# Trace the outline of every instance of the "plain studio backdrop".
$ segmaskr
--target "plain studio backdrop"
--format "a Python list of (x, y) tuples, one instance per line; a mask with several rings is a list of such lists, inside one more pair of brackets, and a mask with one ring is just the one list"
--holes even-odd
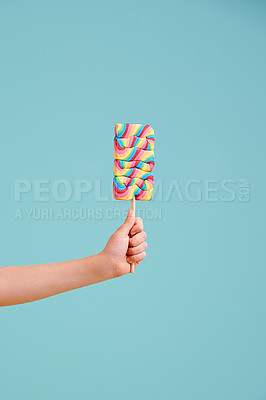
[(155, 179), (157, 190), (153, 201), (136, 203), (143, 216), (149, 243), (147, 257), (135, 274), (30, 304), (0, 309), (0, 397), (4, 400), (106, 399), (259, 400), (266, 399), (265, 244), (265, 181), (266, 1), (228, 0), (140, 1), (0, 0), (0, 131), (1, 205), (0, 226), (1, 266), (43, 263), (79, 258), (101, 251), (109, 237), (122, 221), (124, 211), (130, 203), (112, 199), (113, 127), (118, 122), (147, 123), (155, 129)]

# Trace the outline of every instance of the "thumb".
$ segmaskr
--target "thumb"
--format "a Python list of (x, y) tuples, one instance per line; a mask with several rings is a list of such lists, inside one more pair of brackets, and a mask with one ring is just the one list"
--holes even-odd
[(134, 210), (129, 209), (125, 222), (122, 224), (118, 230), (120, 232), (125, 234), (129, 234), (129, 233), (135, 222), (135, 214)]

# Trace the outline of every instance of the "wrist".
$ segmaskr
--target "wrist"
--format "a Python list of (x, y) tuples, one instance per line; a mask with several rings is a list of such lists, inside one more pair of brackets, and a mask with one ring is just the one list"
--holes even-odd
[(104, 249), (103, 251), (93, 256), (93, 264), (95, 272), (97, 276), (97, 281), (99, 282), (108, 280), (114, 278), (114, 269), (110, 260), (108, 256), (105, 252)]

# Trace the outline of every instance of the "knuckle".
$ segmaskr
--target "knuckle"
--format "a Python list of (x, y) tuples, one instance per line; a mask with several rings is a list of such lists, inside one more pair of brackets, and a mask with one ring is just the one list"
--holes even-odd
[(131, 240), (131, 242), (133, 247), (136, 246), (136, 237), (134, 236)]
[(146, 256), (146, 254), (144, 251), (140, 254), (139, 255), (138, 261), (140, 262), (144, 260)]
[(147, 242), (144, 242), (144, 250), (146, 250), (148, 246)]

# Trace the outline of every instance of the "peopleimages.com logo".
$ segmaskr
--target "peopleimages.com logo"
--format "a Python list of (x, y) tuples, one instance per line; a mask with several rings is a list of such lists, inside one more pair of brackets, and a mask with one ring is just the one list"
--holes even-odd
[[(23, 179), (17, 179), (14, 183), (14, 199), (17, 204), (25, 206), (16, 208), (15, 217), (16, 220), (22, 220), (26, 219), (39, 221), (52, 220), (67, 220), (116, 219), (124, 219), (128, 213), (128, 208), (123, 209), (120, 204), (116, 207), (108, 207), (108, 204), (115, 204), (119, 203), (113, 197), (109, 186), (109, 195), (106, 191), (106, 184), (102, 184), (101, 180), (78, 180), (58, 179), (54, 180), (44, 179), (37, 179), (33, 180)], [(198, 179), (190, 179), (184, 182), (173, 179), (167, 182), (159, 179), (155, 181), (153, 199), (149, 202), (139, 202), (138, 207), (136, 209), (136, 215), (149, 220), (161, 220), (163, 207), (158, 207), (158, 203), (179, 202), (199, 203), (202, 202), (223, 202), (228, 203), (237, 202), (248, 202), (250, 199), (250, 183), (249, 179), (206, 179), (202, 180)], [(34, 201), (35, 207), (30, 207), (26, 206)], [(66, 206), (71, 203), (71, 207)]]
[[(250, 200), (250, 179), (190, 179), (184, 182), (173, 179), (166, 183), (161, 179), (157, 179), (154, 185), (153, 201), (166, 202), (173, 201), (186, 202), (218, 202), (230, 202), (237, 201), (246, 202)], [(35, 202), (47, 202), (52, 201), (61, 203), (70, 201), (81, 202), (89, 201), (104, 202), (110, 202), (114, 198), (106, 193), (106, 185), (102, 184), (101, 180), (77, 180), (59, 179), (55, 180), (43, 179), (28, 180), (24, 179), (17, 179), (14, 183), (14, 198), (16, 202), (20, 202), (31, 199)]]

